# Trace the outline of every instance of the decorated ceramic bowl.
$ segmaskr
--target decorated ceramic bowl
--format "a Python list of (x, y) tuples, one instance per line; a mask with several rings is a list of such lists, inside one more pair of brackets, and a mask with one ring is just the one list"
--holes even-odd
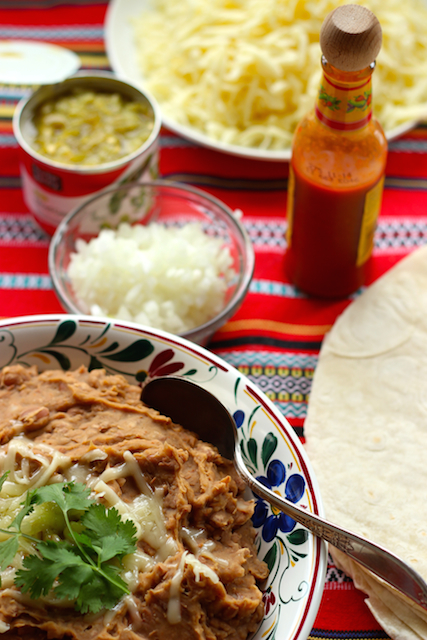
[[(167, 375), (181, 376), (198, 384), (216, 395), (233, 415), (237, 424), (244, 460), (249, 470), (276, 492), (313, 513), (324, 515), (317, 482), (302, 446), (284, 417), (264, 394), (242, 374), (206, 349), (177, 336), (137, 325), (84, 315), (38, 315), (0, 321), (0, 367), (18, 363), (26, 366), (37, 365), (39, 370), (56, 369), (71, 370), (83, 364), (90, 369), (103, 368), (110, 374), (123, 374), (130, 382), (142, 385), (149, 379)], [(254, 636), (255, 640), (305, 640), (311, 631), (322, 595), (327, 562), (326, 545), (287, 516), (273, 509), (264, 501), (255, 496), (255, 510), (253, 520), (257, 533), (256, 543), (259, 557), (267, 563), (270, 573), (263, 587), (265, 610), (264, 618)]]

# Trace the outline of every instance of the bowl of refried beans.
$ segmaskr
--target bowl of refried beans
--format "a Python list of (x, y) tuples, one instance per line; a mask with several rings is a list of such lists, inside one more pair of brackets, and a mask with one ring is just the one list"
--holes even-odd
[(0, 321), (0, 631), (4, 640), (19, 638), (23, 640), (149, 640), (241, 640), (274, 637), (284, 640), (306, 640), (312, 628), (322, 596), (327, 560), (326, 545), (288, 517), (278, 512), (244, 486), (231, 461), (223, 458), (214, 447), (140, 401), (141, 387), (155, 376), (183, 376), (215, 394), (231, 412), (237, 425), (243, 458), (250, 471), (277, 492), (313, 513), (323, 514), (319, 490), (308, 459), (294, 431), (277, 407), (242, 373), (206, 349), (177, 336), (137, 324), (91, 316), (63, 314), (19, 317)]

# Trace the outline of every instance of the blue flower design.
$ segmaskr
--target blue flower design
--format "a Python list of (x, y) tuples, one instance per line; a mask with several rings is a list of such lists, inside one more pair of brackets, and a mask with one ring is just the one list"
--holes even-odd
[(237, 428), (240, 428), (242, 425), (244, 421), (245, 415), (243, 411), (239, 409), (234, 412), (233, 417), (236, 424)]
[[(296, 522), (289, 516), (273, 507), (269, 508), (264, 500), (255, 495), (256, 499), (254, 513), (252, 519), (253, 523), (256, 528), (262, 527), (262, 537), (265, 542), (271, 542), (276, 536), (279, 529), (284, 533), (289, 533), (294, 529)], [(266, 476), (258, 476), (258, 480), (268, 488), (278, 487), (286, 481), (284, 494), (286, 498), (294, 504), (298, 502), (303, 495), (305, 488), (305, 480), (301, 475), (296, 473), (292, 474), (286, 479), (286, 469), (284, 465), (281, 461), (276, 459), (271, 461), (267, 467)]]

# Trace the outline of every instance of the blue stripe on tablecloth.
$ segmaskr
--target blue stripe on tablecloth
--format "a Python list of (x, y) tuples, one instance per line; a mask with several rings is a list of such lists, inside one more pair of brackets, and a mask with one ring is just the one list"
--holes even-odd
[[(414, 139), (400, 138), (402, 139), (395, 140), (389, 143), (389, 152), (427, 153), (427, 140), (419, 139)], [(194, 142), (179, 137), (169, 136), (163, 136), (160, 145), (163, 148), (175, 148), (197, 146)]]
[(248, 191), (267, 190), (271, 191), (276, 190), (285, 190), (287, 187), (287, 179), (267, 179), (257, 180), (253, 178), (249, 179), (233, 178), (227, 178), (200, 174), (169, 172), (171, 173), (163, 173), (163, 178), (180, 182), (192, 184), (201, 187), (212, 187), (227, 190), (239, 190)]
[(48, 290), (52, 289), (52, 284), (50, 276), (38, 274), (0, 274), (0, 289), (27, 290)]
[[(34, 289), (51, 289), (51, 282), (49, 276), (36, 275), (32, 274), (0, 274), (0, 288), (5, 289), (5, 288)], [(250, 289), (251, 293), (261, 293), (267, 295), (276, 295), (288, 298), (296, 298), (303, 297), (303, 294), (299, 294), (293, 287), (270, 281), (262, 280), (253, 280)]]
[[(13, 289), (51, 289), (50, 277), (30, 275), (32, 274), (0, 274), (0, 289), (8, 288)], [(298, 292), (290, 285), (282, 285), (279, 283), (263, 280), (253, 280), (250, 287), (251, 293), (259, 293), (267, 295), (275, 295), (288, 298), (300, 298), (305, 296)]]
[(30, 95), (33, 90), (26, 85), (0, 85), (0, 96), (2, 103), (12, 103), (22, 98)]
[[(227, 190), (242, 190), (247, 191), (268, 190), (270, 191), (287, 189), (287, 178), (279, 179), (263, 179), (261, 180), (251, 179), (229, 178), (200, 174), (176, 172), (163, 173), (163, 177), (172, 180), (196, 185), (200, 187), (212, 187)], [(427, 180), (418, 178), (394, 177), (388, 176), (385, 180), (385, 189), (412, 190), (423, 191), (427, 191)]]
[[(270, 191), (287, 189), (287, 180), (259, 180), (253, 179), (247, 180), (236, 178), (227, 179), (213, 176), (176, 173), (163, 173), (162, 178), (195, 185), (202, 187), (213, 187), (225, 190), (233, 190), (254, 191), (261, 190)], [(387, 177), (385, 183), (385, 188), (388, 189), (427, 191), (427, 180), (423, 179), (412, 179), (401, 177)], [(13, 133), (5, 133), (0, 135), (0, 147), (5, 148), (15, 148), (18, 146)], [(276, 236), (283, 234), (286, 223), (276, 224)], [(258, 223), (256, 222), (251, 225), (251, 232), (256, 236)], [(424, 219), (421, 223), (420, 229), (424, 230), (426, 226)], [(398, 220), (396, 228), (401, 224)], [(0, 89), (0, 102), (2, 98)], [(412, 227), (417, 223), (413, 222)], [(282, 238), (279, 243), (283, 243)], [(273, 229), (272, 224), (269, 228)], [(410, 230), (409, 226), (406, 230)]]
[(31, 40), (44, 40), (51, 41), (55, 40), (62, 41), (83, 41), (102, 40), (104, 37), (104, 30), (102, 26), (87, 25), (51, 26), (10, 26), (0, 25), (0, 38), (7, 39), (12, 39), (17, 38)]
[[(259, 279), (261, 280), (252, 280), (249, 289), (251, 293), (263, 295), (272, 295), (285, 298), (301, 299), (309, 297), (305, 293), (301, 292), (290, 284), (286, 284), (279, 282)], [(356, 299), (364, 289), (362, 286), (359, 290), (349, 296), (349, 299)]]
[(416, 139), (400, 138), (402, 139), (395, 140), (389, 143), (389, 151), (393, 152), (424, 153), (427, 153), (427, 139)]
[(264, 280), (252, 280), (250, 287), (250, 292), (252, 293), (270, 295), (287, 298), (302, 298), (306, 297), (304, 294), (296, 290), (292, 285), (274, 281)]
[(390, 176), (385, 178), (385, 188), (388, 188), (404, 190), (408, 190), (427, 191), (427, 179), (413, 178), (402, 177), (396, 176)]
[[(254, 179), (248, 180), (231, 179), (226, 181), (221, 178), (183, 174), (164, 174), (162, 178), (200, 186), (205, 186), (223, 189), (237, 189), (249, 191), (260, 190), (285, 190), (287, 186), (287, 180), (258, 180)], [(387, 178), (386, 183), (386, 188), (393, 188), (405, 190), (427, 191), (427, 180), (412, 180), (405, 178)], [(412, 233), (415, 229), (417, 222), (401, 222), (397, 219), (392, 226), (386, 225), (387, 229), (397, 233), (405, 231)], [(272, 223), (269, 227), (272, 234), (277, 239), (280, 246), (284, 245), (283, 234), (286, 229), (286, 220), (281, 223)], [(18, 148), (15, 137), (11, 134), (0, 134), (0, 148)], [(250, 231), (253, 235), (252, 239), (255, 243), (259, 234), (268, 230), (263, 222), (248, 223)], [(423, 219), (419, 224), (418, 230), (425, 236), (426, 223)], [(3, 177), (3, 187), (7, 186), (5, 181), (6, 177)], [(380, 231), (378, 227), (377, 236)]]
[[(21, 180), (19, 176), (0, 176), (0, 189), (20, 189), (21, 187)], [(1, 238), (1, 233), (0, 235), (0, 240)]]
[(18, 147), (18, 144), (13, 134), (1, 134), (0, 137), (0, 147), (3, 148), (14, 148)]
[(165, 135), (161, 135), (159, 143), (161, 148), (174, 148), (191, 147), (195, 147), (199, 145), (191, 141), (184, 138)]

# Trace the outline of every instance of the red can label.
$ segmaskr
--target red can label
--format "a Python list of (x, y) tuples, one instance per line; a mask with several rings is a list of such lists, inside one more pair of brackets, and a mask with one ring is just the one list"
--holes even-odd
[(158, 158), (157, 147), (152, 145), (148, 150), (132, 161), (113, 170), (94, 173), (65, 170), (56, 167), (39, 161), (24, 152), (21, 164), (21, 176), (24, 199), (26, 204), (42, 228), (51, 235), (63, 218), (90, 196), (94, 196), (104, 189), (119, 184), (136, 181), (152, 180), (158, 178)]

